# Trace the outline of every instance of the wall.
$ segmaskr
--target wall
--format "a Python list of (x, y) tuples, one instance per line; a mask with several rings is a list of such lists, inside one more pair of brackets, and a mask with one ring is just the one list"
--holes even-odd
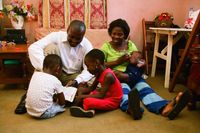
[(109, 24), (112, 20), (119, 18), (122, 18), (126, 20), (127, 20), (131, 29), (131, 33), (130, 35), (132, 40), (135, 42), (139, 49), (142, 49), (142, 28), (141, 21), (142, 23), (142, 18), (144, 18), (147, 20), (153, 20), (156, 15), (162, 12), (167, 12), (175, 14), (172, 11), (177, 4), (174, 4), (174, 1), (178, 1), (177, 2), (180, 0), (168, 0), (169, 2), (164, 1), (166, 0), (139, 0), (141, 1), (133, 0), (123, 0), (123, 2), (120, 0), (109, 0), (108, 3), (108, 20)]
[(136, 44), (141, 51), (142, 47), (142, 38), (143, 40), (142, 33), (142, 23), (141, 25), (142, 18), (144, 18), (148, 20), (153, 20), (157, 14), (164, 12), (168, 12), (174, 16), (174, 23), (180, 25), (178, 26), (183, 26), (184, 22), (188, 15), (188, 11), (191, 6), (195, 9), (196, 9), (200, 8), (200, 1), (198, 0), (122, 0), (108, 0), (108, 23), (115, 19), (120, 18), (126, 19), (129, 24), (131, 28), (131, 35), (130, 33), (131, 38)]
[[(189, 9), (192, 8), (194, 9), (192, 10), (196, 10), (200, 9), (200, 0), (188, 0), (186, 3), (186, 11), (189, 12)], [(185, 18), (187, 19), (188, 18), (188, 14), (186, 14)]]
[[(141, 22), (142, 18), (144, 18), (148, 20), (152, 20), (154, 19), (156, 15), (160, 14), (162, 12), (167, 12), (171, 13), (174, 17), (174, 23), (180, 25), (178, 26), (183, 26), (184, 22), (188, 15), (188, 12), (189, 8), (193, 7), (195, 9), (199, 9), (200, 7), (200, 0), (107, 0), (108, 20), (108, 24), (112, 21), (118, 18), (121, 18), (126, 19), (129, 24), (131, 28), (131, 32), (130, 34), (131, 38), (136, 44), (141, 51), (142, 49), (142, 37), (143, 39), (142, 32), (142, 27)], [(34, 30), (36, 26), (37, 28), (37, 22), (26, 22), (25, 26), (26, 30), (26, 33), (29, 41), (32, 42), (34, 41)], [(38, 0), (26, 0), (27, 3), (33, 3), (35, 7), (38, 7)], [(8, 1), (10, 0), (6, 0), (4, 1)]]

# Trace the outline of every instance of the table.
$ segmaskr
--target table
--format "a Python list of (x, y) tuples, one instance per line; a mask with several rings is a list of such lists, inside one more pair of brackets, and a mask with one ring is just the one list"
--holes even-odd
[[(164, 86), (165, 88), (169, 88), (170, 75), (171, 63), (172, 50), (173, 42), (173, 36), (177, 34), (178, 31), (184, 32), (188, 32), (192, 31), (192, 29), (178, 28), (160, 28), (150, 27), (149, 29), (156, 34), (155, 39), (154, 53), (153, 58), (152, 69), (151, 73), (151, 77), (155, 77), (156, 67), (157, 62), (157, 58), (160, 58), (166, 61), (165, 76)], [(162, 34), (167, 35), (168, 35), (167, 46), (161, 50), (161, 52), (158, 51), (159, 47), (160, 34), (161, 36)]]
[[(27, 83), (29, 82), (29, 78), (27, 74), (27, 64), (28, 60), (27, 51), (28, 45), (26, 44), (15, 44), (17, 45), (7, 46), (0, 47), (0, 84), (4, 84), (19, 83)], [(17, 75), (17, 76), (12, 73), (13, 72), (8, 73), (4, 72), (8, 69), (6, 69), (6, 65), (4, 64), (4, 60), (8, 60), (6, 59), (18, 60), (20, 62), (22, 69), (21, 68), (22, 72), (21, 71), (18, 73), (21, 73), (21, 76)], [(10, 70), (11, 72), (11, 69)]]

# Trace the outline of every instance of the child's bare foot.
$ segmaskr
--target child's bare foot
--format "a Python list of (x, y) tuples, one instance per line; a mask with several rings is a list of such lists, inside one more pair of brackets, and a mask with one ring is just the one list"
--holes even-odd
[(179, 92), (177, 96), (170, 102), (166, 105), (161, 114), (166, 117), (169, 117), (170, 120), (174, 119), (182, 110), (187, 104), (189, 100), (189, 97), (190, 95), (188, 90), (184, 91), (186, 92)]

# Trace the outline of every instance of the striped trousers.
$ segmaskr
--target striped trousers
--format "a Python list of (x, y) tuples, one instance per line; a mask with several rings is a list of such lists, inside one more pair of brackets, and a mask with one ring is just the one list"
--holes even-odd
[[(140, 99), (145, 107), (151, 112), (158, 114), (160, 113), (161, 109), (167, 105), (169, 101), (164, 99), (157, 94), (155, 92), (146, 82), (145, 80), (141, 78), (135, 85), (135, 86), (133, 87), (138, 90)], [(120, 109), (123, 111), (126, 111), (128, 108), (128, 94), (133, 88), (130, 88), (128, 84), (124, 83), (120, 83), (122, 84), (123, 92), (123, 97), (120, 105)]]

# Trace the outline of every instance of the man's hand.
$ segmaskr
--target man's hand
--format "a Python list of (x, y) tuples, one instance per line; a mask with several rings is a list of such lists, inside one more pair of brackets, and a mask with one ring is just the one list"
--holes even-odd
[(72, 86), (77, 88), (78, 86), (78, 82), (75, 80), (71, 80), (65, 85), (68, 86)]

